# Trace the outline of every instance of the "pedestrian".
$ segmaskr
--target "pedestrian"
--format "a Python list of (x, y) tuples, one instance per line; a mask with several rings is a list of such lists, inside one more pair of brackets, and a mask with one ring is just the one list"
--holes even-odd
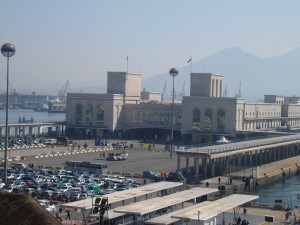
[(84, 146), (85, 150), (86, 149), (88, 145), (87, 144), (85, 141)]
[(241, 221), (241, 219), (242, 218), (238, 217), (237, 222), (238, 225), (240, 225)]
[(146, 185), (147, 179), (146, 181), (146, 177), (145, 179), (144, 177), (143, 184)]
[(70, 221), (70, 210), (68, 208), (66, 211), (67, 213), (66, 220), (69, 219)]
[(207, 189), (209, 186), (209, 182), (207, 180), (206, 185)]
[(218, 176), (218, 182), (220, 185), (221, 180), (220, 176), (219, 178)]
[(62, 220), (60, 216), (59, 217), (59, 212), (57, 210), (56, 214), (56, 218), (58, 218), (61, 222)]

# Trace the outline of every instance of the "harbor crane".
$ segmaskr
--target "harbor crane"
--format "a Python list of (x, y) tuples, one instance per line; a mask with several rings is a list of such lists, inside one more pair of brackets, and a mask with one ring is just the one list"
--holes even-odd
[(69, 89), (70, 92), (70, 84), (68, 80), (67, 80), (62, 88), (59, 92), (59, 101), (63, 102), (66, 101), (66, 93)]

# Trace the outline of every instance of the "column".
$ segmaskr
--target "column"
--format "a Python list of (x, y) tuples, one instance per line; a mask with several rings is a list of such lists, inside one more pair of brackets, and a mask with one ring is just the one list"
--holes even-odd
[(186, 174), (189, 174), (189, 158), (190, 157), (186, 156)]
[(207, 172), (207, 168), (208, 158), (206, 157), (202, 157), (202, 162), (204, 173), (204, 178), (206, 179), (208, 176)]
[(19, 127), (17, 126), (13, 128), (15, 128), (15, 136), (19, 136), (20, 135), (19, 131)]
[(250, 154), (249, 157), (249, 166), (252, 167), (253, 167), (253, 156), (252, 151), (248, 154)]
[(211, 174), (210, 172), (211, 177), (215, 177), (215, 159), (210, 159), (211, 163)]
[(180, 163), (181, 159), (181, 155), (179, 154), (177, 154), (177, 171), (180, 171), (180, 167), (181, 167)]
[(29, 134), (32, 138), (33, 132), (33, 127), (31, 126), (29, 126)]
[(230, 156), (226, 156), (225, 161), (225, 169), (226, 167), (225, 172), (230, 174), (231, 172), (231, 167), (230, 169), (231, 165), (230, 160), (231, 160)]
[(24, 125), (22, 128), (22, 136), (26, 136), (26, 127)]
[(194, 158), (194, 161), (195, 175), (197, 179), (199, 175), (199, 157), (195, 158), (197, 157)]
[(259, 151), (255, 150), (254, 161), (255, 161), (254, 165), (257, 166), (258, 166), (258, 152)]
[(51, 133), (52, 133), (52, 127), (48, 127), (48, 134)]
[(237, 156), (238, 158), (237, 160), (238, 170), (242, 170), (242, 155), (240, 154)]

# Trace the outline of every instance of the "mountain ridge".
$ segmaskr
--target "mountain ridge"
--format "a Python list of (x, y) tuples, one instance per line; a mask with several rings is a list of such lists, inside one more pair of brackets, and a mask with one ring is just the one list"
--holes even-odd
[[(296, 80), (300, 80), (300, 65), (297, 60), (300, 58), (300, 47), (285, 54), (278, 56), (269, 57), (265, 58), (261, 58), (253, 54), (236, 47), (226, 48), (207, 57), (192, 63), (192, 73), (203, 72), (220, 74), (224, 76), (224, 83), (223, 90), (226, 86), (229, 91), (229, 97), (233, 97), (238, 93), (239, 87), (239, 83), (241, 82), (242, 97), (249, 101), (257, 101), (257, 99), (263, 99), (265, 94), (269, 94), (291, 96), (295, 95), (300, 97), (300, 94)], [(142, 80), (142, 87), (149, 91), (162, 92), (164, 84), (167, 81), (167, 93), (171, 93), (172, 85), (172, 78), (167, 72)], [(181, 93), (184, 89), (187, 95), (189, 95), (189, 91), (190, 79), (189, 75), (190, 71), (190, 64), (178, 68), (179, 73), (175, 80), (175, 93)], [(185, 83), (185, 87), (183, 87), (183, 83)]]

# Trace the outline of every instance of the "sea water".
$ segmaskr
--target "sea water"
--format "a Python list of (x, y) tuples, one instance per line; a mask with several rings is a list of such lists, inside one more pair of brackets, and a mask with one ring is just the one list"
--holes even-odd
[[(25, 123), (30, 122), (36, 123), (47, 122), (58, 122), (65, 121), (66, 119), (66, 114), (64, 113), (55, 113), (41, 112), (37, 112), (32, 109), (9, 109), (8, 114), (8, 124), (15, 124), (20, 122), (20, 121)], [(6, 110), (4, 109), (5, 110), (0, 110), (0, 124), (4, 125), (6, 121)], [(38, 134), (38, 128), (36, 127), (34, 128), (33, 129), (33, 134)], [(10, 131), (10, 135), (14, 136), (15, 134), (15, 129), (11, 129)], [(42, 133), (46, 133), (48, 132), (47, 127), (42, 128)], [(30, 133), (29, 132), (29, 128), (27, 127), (25, 131), (26, 134)], [(55, 127), (53, 127), (52, 131), (56, 131)]]
[(260, 187), (252, 194), (259, 195), (259, 199), (258, 200), (254, 202), (254, 204), (267, 205), (272, 207), (277, 204), (283, 206), (283, 208), (291, 208), (295, 206), (300, 206), (300, 176), (298, 175), (294, 175), (289, 177), (284, 177), (284, 178), (280, 180)]
[[(66, 119), (66, 114), (64, 113), (55, 113), (41, 112), (37, 112), (32, 109), (9, 109), (8, 112), (8, 119), (9, 123), (15, 123), (19, 122), (19, 119), (27, 121), (31, 121), (33, 119), (34, 122), (50, 122), (65, 121)], [(0, 123), (5, 123), (6, 119), (6, 110), (4, 109), (5, 110), (0, 110)]]

